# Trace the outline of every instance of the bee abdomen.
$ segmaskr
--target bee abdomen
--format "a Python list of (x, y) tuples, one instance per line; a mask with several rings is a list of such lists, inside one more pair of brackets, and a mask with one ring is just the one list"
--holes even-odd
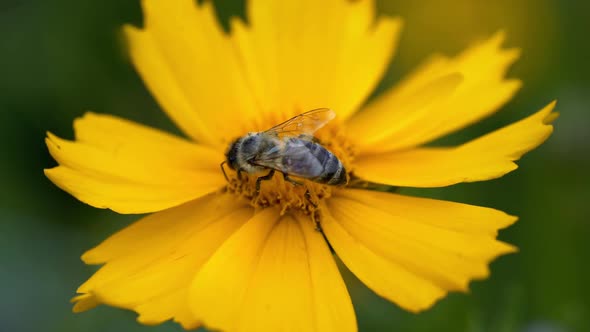
[(322, 166), (323, 169), (320, 175), (312, 179), (315, 181), (331, 185), (341, 185), (346, 183), (346, 172), (344, 167), (338, 158), (332, 153), (317, 143), (309, 142), (309, 149), (310, 151)]

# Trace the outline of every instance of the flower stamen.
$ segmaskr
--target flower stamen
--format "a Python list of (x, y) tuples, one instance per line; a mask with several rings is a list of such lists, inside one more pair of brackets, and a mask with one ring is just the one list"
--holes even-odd
[[(280, 206), (281, 216), (291, 210), (297, 210), (311, 216), (316, 222), (322, 201), (330, 197), (335, 186), (320, 183), (301, 178), (293, 178), (292, 175), (277, 171), (267, 170), (256, 173), (248, 173), (241, 171), (238, 177), (238, 172), (226, 170), (225, 174), (228, 178), (227, 191), (238, 195), (250, 202), (251, 206), (258, 209), (276, 206)], [(346, 170), (350, 170), (354, 154), (352, 145), (347, 142), (340, 126), (331, 124), (319, 132), (316, 138), (320, 143), (339, 158)]]

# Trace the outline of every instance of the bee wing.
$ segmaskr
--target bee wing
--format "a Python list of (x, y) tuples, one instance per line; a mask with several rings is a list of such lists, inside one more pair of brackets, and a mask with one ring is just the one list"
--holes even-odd
[(319, 108), (301, 114), (292, 118), (265, 131), (265, 133), (281, 137), (284, 136), (298, 136), (303, 135), (310, 136), (334, 118), (336, 115), (333, 110), (326, 108)]
[(310, 153), (309, 149), (306, 145), (309, 141), (305, 139), (298, 139), (283, 146), (276, 146), (262, 153), (251, 162), (256, 165), (277, 170), (292, 175), (308, 178), (320, 175), (323, 169), (322, 164)]

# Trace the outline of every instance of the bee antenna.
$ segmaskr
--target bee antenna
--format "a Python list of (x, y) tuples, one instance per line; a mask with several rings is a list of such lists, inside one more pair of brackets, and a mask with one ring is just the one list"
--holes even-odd
[(227, 182), (229, 182), (229, 179), (225, 171), (224, 166), (227, 162), (227, 160), (224, 160), (220, 165), (220, 167)]

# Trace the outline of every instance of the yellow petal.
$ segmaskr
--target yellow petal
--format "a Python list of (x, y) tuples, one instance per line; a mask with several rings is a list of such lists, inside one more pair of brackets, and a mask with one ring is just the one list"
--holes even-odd
[(339, 271), (334, 261), (333, 256), (322, 235), (310, 221), (308, 217), (303, 217), (300, 215), (296, 215), (296, 219), (301, 227), (305, 241), (309, 263), (309, 270), (312, 288), (313, 306), (315, 317), (315, 326), (317, 331), (356, 331), (356, 320), (351, 300), (348, 293)]
[[(361, 150), (370, 152), (389, 151), (416, 146), (428, 142), (473, 123), (495, 112), (514, 95), (521, 85), (520, 81), (505, 78), (507, 69), (519, 57), (519, 51), (515, 49), (502, 49), (501, 44), (504, 39), (504, 33), (498, 33), (488, 40), (477, 44), (452, 59), (441, 56), (434, 56), (408, 77), (378, 98), (357, 115), (359, 119), (353, 118), (350, 122), (350, 131), (360, 138), (359, 145)], [(423, 97), (415, 92), (428, 84), (453, 73), (459, 73), (464, 79), (448, 98), (436, 100), (417, 112), (411, 105)], [(375, 134), (371, 123), (386, 123), (396, 129), (389, 131), (387, 136), (377, 141), (370, 139)]]
[(67, 141), (50, 134), (46, 140), (50, 153), (61, 166), (45, 170), (46, 175), (58, 186), (85, 203), (101, 208), (108, 208), (121, 213), (142, 213), (156, 211), (178, 205), (218, 189), (226, 182), (219, 168), (219, 163), (225, 159), (222, 153), (200, 145), (191, 143), (163, 132), (112, 116), (88, 113), (75, 122), (76, 141)]
[(337, 112), (339, 119), (345, 119), (361, 105), (379, 81), (394, 51), (401, 24), (400, 20), (387, 17), (375, 19), (374, 0), (357, 1), (337, 0), (315, 1), (310, 0), (292, 1), (253, 0), (248, 3), (248, 25), (237, 19), (232, 22), (232, 35), (257, 98), (261, 103), (263, 110), (270, 114), (280, 114), (276, 121), (307, 110), (320, 107), (329, 107)]
[(85, 293), (87, 294), (81, 294), (71, 299), (71, 302), (74, 303), (73, 312), (76, 313), (83, 312), (94, 308), (99, 305), (100, 305), (100, 303), (96, 298), (96, 297), (91, 294)]
[(515, 251), (514, 247), (495, 240), (495, 231), (514, 222), (516, 218), (495, 210), (456, 203), (409, 197), (388, 193), (359, 190), (343, 190), (328, 201), (329, 211), (322, 220), (322, 226), (328, 239), (338, 255), (350, 270), (371, 289), (381, 296), (412, 312), (420, 311), (429, 307), (449, 291), (466, 290), (470, 280), (488, 277), (488, 263), (499, 255)]
[(200, 142), (214, 144), (225, 142), (242, 132), (249, 126), (248, 121), (256, 116), (257, 108), (253, 95), (250, 91), (235, 53), (231, 42), (218, 23), (210, 1), (200, 5), (194, 0), (166, 1), (142, 0), (144, 14), (145, 28), (140, 30), (130, 26), (125, 27), (124, 32), (127, 38), (131, 57), (138, 71), (151, 91), (167, 113), (185, 133)]
[(82, 259), (88, 264), (107, 263), (77, 290), (82, 294), (75, 298), (76, 304), (74, 311), (83, 311), (101, 303), (133, 310), (139, 313), (138, 320), (146, 325), (158, 324), (172, 318), (187, 328), (194, 328), (200, 324), (188, 307), (187, 297), (189, 284), (203, 264), (226, 239), (252, 216), (252, 210), (248, 205), (237, 202), (235, 196), (225, 195), (209, 195), (193, 202), (148, 216), (115, 234), (95, 248), (84, 254)]
[(401, 110), (403, 107), (404, 112), (391, 112), (391, 109), (383, 107), (382, 108), (372, 107), (362, 111), (354, 116), (349, 122), (348, 130), (354, 137), (355, 147), (362, 153), (366, 154), (368, 149), (377, 150), (387, 150), (382, 148), (382, 144), (387, 144), (389, 137), (396, 134), (398, 131), (402, 131), (408, 126), (412, 126), (415, 121), (429, 121), (426, 117), (431, 114), (432, 110), (449, 99), (457, 88), (463, 82), (463, 77), (458, 73), (451, 73), (451, 74), (439, 77), (427, 82), (423, 85), (405, 94), (396, 95), (396, 102), (399, 106), (392, 108)]
[(295, 219), (288, 215), (279, 220), (278, 210), (266, 209), (247, 222), (242, 229), (229, 239), (204, 266), (194, 281), (191, 293), (191, 302), (194, 313), (206, 326), (227, 331), (356, 331), (356, 324), (350, 299), (331, 254), (320, 233), (314, 230), (312, 222), (306, 218)]
[(519, 159), (522, 155), (538, 146), (548, 138), (554, 128), (549, 123), (557, 114), (552, 112), (556, 102), (552, 102), (540, 111), (526, 118), (457, 147), (449, 148), (418, 148), (398, 152), (378, 153), (371, 155), (360, 156), (356, 162), (354, 171), (357, 176), (369, 181), (396, 186), (423, 187), (436, 187), (450, 185), (461, 182), (471, 182), (491, 179), (499, 177), (517, 168), (514, 161)]

